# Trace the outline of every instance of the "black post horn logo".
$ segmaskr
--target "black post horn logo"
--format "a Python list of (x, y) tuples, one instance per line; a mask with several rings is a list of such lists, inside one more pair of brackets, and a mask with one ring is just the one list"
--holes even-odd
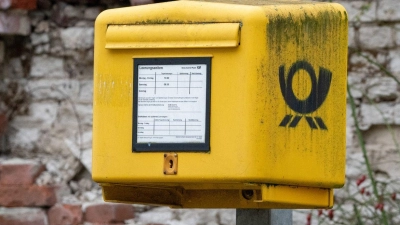
[[(279, 78), (281, 91), (284, 98), (287, 104), (291, 109), (300, 114), (293, 117), (293, 115), (286, 115), (281, 122), (279, 126), (285, 127), (288, 126), (294, 128), (304, 116), (311, 129), (318, 129), (318, 125), (320, 129), (328, 130), (326, 126), (321, 117), (315, 117), (305, 116), (305, 115), (313, 112), (317, 110), (322, 104), (325, 100), (329, 91), (330, 86), (332, 77), (332, 73), (328, 70), (324, 68), (320, 67), (319, 72), (319, 78), (317, 79), (315, 72), (311, 64), (305, 61), (296, 61), (290, 68), (286, 81), (285, 80), (285, 70), (284, 65), (280, 66), (279, 71)], [(307, 98), (303, 100), (298, 99), (295, 95), (293, 91), (292, 86), (293, 78), (296, 72), (301, 69), (306, 71), (311, 79), (311, 92)]]

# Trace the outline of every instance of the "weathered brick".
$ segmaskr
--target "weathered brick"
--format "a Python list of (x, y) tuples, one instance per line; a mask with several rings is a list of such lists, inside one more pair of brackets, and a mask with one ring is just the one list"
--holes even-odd
[[(16, 126), (17, 130), (13, 135), (10, 135), (10, 144), (16, 149), (24, 149), (24, 151), (30, 151), (36, 148), (36, 143), (39, 139), (41, 135), (41, 133), (40, 128), (36, 127), (24, 127)], [(12, 122), (12, 126), (14, 125)]]
[(41, 186), (33, 185), (29, 186), (23, 185), (0, 185), (0, 206), (12, 207), (31, 206), (52, 206), (57, 203), (59, 197), (59, 193), (60, 187), (56, 186)]
[(84, 18), (87, 19), (91, 20), (95, 20), (96, 18), (100, 13), (103, 9), (104, 8), (98, 7), (92, 7), (85, 9), (84, 14)]
[(59, 114), (62, 115), (58, 120), (58, 125), (64, 126), (70, 124), (71, 126), (76, 124), (77, 120), (77, 116), (79, 116), (79, 122), (83, 125), (92, 125), (93, 108), (91, 104), (86, 104), (74, 103), (74, 108), (71, 107), (70, 103), (62, 103), (60, 106), (59, 110)]
[(226, 225), (230, 224), (234, 224), (236, 223), (235, 210), (233, 209), (221, 209), (219, 212), (220, 224)]
[(62, 1), (58, 1), (56, 5), (54, 3), (51, 16), (51, 20), (58, 24), (58, 25), (66, 27), (69, 26), (74, 25), (78, 19), (82, 16), (83, 16), (83, 12), (81, 8), (82, 7), (76, 6), (77, 7), (67, 4)]
[(30, 76), (35, 77), (65, 77), (64, 66), (64, 62), (62, 58), (51, 57), (47, 56), (36, 56), (32, 58), (32, 66), (30, 72)]
[(394, 45), (394, 41), (392, 38), (392, 31), (390, 27), (386, 26), (362, 26), (359, 30), (359, 40), (362, 48), (367, 49), (377, 49), (382, 48), (393, 47)]
[(11, 8), (20, 9), (31, 10), (36, 9), (36, 5), (37, 1), (35, 0), (12, 0)]
[(400, 104), (396, 104), (394, 108), (394, 124), (399, 125), (400, 125)]
[(397, 46), (400, 46), (400, 23), (398, 23), (395, 27), (395, 42)]
[(85, 214), (84, 219), (86, 222), (99, 223), (115, 223), (122, 222), (126, 220), (131, 219), (134, 217), (134, 209), (132, 205), (122, 204), (115, 204), (101, 203), (99, 204), (95, 204), (86, 206), (85, 209)]
[(93, 28), (83, 27), (72, 27), (65, 29), (61, 30), (61, 39), (65, 48), (70, 49), (88, 49), (93, 47), (93, 40), (94, 30)]
[(82, 219), (83, 215), (82, 210), (82, 206), (78, 204), (73, 205), (71, 204), (58, 204), (54, 206), (48, 211), (48, 215), (49, 225), (77, 225), (82, 224)]
[(43, 209), (37, 208), (0, 208), (0, 224), (9, 225), (47, 225), (47, 218), (45, 213)]
[(360, 111), (360, 121), (359, 125), (362, 130), (366, 130), (370, 128), (371, 125), (384, 125), (388, 123), (391, 124), (394, 122), (394, 104), (392, 103), (381, 102), (373, 105), (371, 104), (361, 104)]
[(379, 100), (387, 100), (385, 101), (395, 100), (398, 96), (398, 85), (394, 79), (389, 77), (374, 77), (367, 80), (367, 94), (370, 99)]
[(19, 11), (8, 11), (4, 12), (0, 12), (0, 34), (13, 35), (28, 35), (30, 32), (30, 22), (28, 17), (27, 14)]
[(348, 46), (354, 48), (358, 47), (357, 46), (356, 43), (357, 43), (356, 38), (356, 32), (354, 28), (355, 27), (351, 27), (351, 25), (348, 29)]
[(168, 224), (155, 223), (150, 223), (148, 224), (145, 225), (166, 225)]
[[(6, 114), (4, 113), (0, 113), (0, 136), (4, 135), (7, 129), (8, 123), (8, 119)], [(0, 180), (1, 178), (1, 173), (0, 175)]]
[(379, 0), (379, 5), (377, 8), (377, 14), (378, 20), (385, 21), (395, 21), (400, 19), (400, 13), (399, 9), (400, 5), (400, 1), (398, 0)]
[(0, 63), (3, 63), (5, 54), (5, 49), (4, 42), (2, 41), (0, 41)]
[(33, 33), (33, 35), (32, 33), (30, 37), (31, 41), (31, 43), (33, 46), (42, 45), (40, 44), (45, 44), (49, 43), (50, 40), (49, 37), (48, 33), (42, 33), (36, 34), (38, 33)]
[(87, 149), (83, 150), (81, 157), (81, 162), (84, 166), (89, 172), (92, 172), (92, 149), (90, 148), (91, 149)]
[(9, 68), (4, 73), (7, 77), (20, 78), (24, 77), (25, 72), (23, 63), (20, 57), (11, 57), (13, 58), (9, 58), (5, 64)]
[(384, 63), (382, 58), (367, 52), (362, 52), (359, 54), (351, 54), (349, 57), (350, 74), (352, 72), (358, 73), (355, 75), (360, 76), (358, 75), (364, 76), (370, 74), (376, 74), (381, 71), (380, 70), (378, 66), (369, 62), (369, 61), (373, 61), (382, 64)]
[(179, 217), (181, 221), (185, 224), (209, 224), (215, 221), (217, 221), (217, 216), (220, 210), (216, 209), (177, 209), (173, 211), (180, 213), (179, 214)]
[(80, 83), (79, 98), (79, 102), (86, 103), (92, 103), (93, 93), (93, 80), (81, 80)]
[(49, 129), (55, 121), (56, 119), (58, 108), (59, 107), (57, 103), (53, 101), (45, 101), (47, 102), (41, 101), (43, 102), (34, 102), (29, 105), (29, 115), (17, 116), (13, 118), (13, 125), (15, 125), (19, 127), (23, 127), (27, 125), (40, 127), (42, 130), (47, 129)]
[(32, 98), (36, 100), (50, 99), (63, 100), (70, 98), (76, 98), (79, 93), (79, 81), (71, 79), (42, 79), (38, 80), (33, 80), (27, 83), (25, 90), (30, 93)]
[(376, 2), (372, 1), (334, 1), (338, 3), (339, 3), (346, 8), (347, 14), (348, 14), (349, 22), (368, 22), (376, 20), (375, 12), (376, 8)]
[(45, 168), (43, 165), (32, 160), (14, 159), (13, 159), (2, 162), (0, 165), (0, 185), (25, 185), (34, 184), (35, 180)]
[(174, 215), (173, 211), (170, 208), (166, 207), (159, 207), (155, 208), (139, 214), (138, 216), (138, 220), (145, 224), (163, 224), (164, 222), (173, 220), (174, 216)]
[(389, 57), (390, 55), (390, 60), (388, 65), (388, 69), (389, 69), (391, 73), (397, 77), (397, 79), (400, 79), (400, 49), (396, 49), (398, 50), (390, 51)]
[(91, 223), (85, 222), (85, 225), (124, 225), (127, 223), (100, 223), (94, 222), (96, 223)]
[(0, 0), (0, 8), (3, 9), (7, 9), (11, 7), (12, 1), (13, 0)]

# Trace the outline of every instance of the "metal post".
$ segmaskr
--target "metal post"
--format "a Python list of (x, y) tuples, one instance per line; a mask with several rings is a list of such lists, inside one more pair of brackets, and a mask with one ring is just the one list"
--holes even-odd
[(236, 209), (236, 225), (292, 225), (292, 210), (280, 209)]

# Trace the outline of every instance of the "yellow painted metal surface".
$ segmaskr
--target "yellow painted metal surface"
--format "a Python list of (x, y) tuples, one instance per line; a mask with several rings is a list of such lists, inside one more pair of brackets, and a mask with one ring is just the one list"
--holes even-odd
[(211, 23), (209, 24), (173, 24), (139, 25), (109, 25), (106, 34), (106, 48), (110, 49), (159, 48), (201, 48), (224, 47), (236, 47), (239, 43), (239, 23)]
[[(347, 50), (347, 15), (343, 7), (338, 4), (296, 1), (222, 1), (222, 3), (181, 1), (109, 10), (105, 11), (97, 18), (95, 28), (93, 147), (93, 179), (102, 185), (105, 201), (132, 202), (193, 208), (327, 208), (333, 205), (333, 188), (339, 188), (344, 184), (345, 172), (345, 121)], [(174, 58), (178, 57), (211, 57), (210, 152), (191, 152), (169, 151), (165, 153), (177, 153), (179, 157), (177, 175), (167, 175), (163, 174), (164, 152), (132, 152), (133, 112), (134, 88), (133, 75), (135, 58)], [(217, 33), (222, 24), (227, 24), (227, 34)], [(164, 34), (172, 33), (165, 39), (157, 36), (156, 27)], [(192, 31), (195, 27), (199, 32), (193, 36)], [(182, 37), (172, 34), (176, 32), (182, 33)], [(136, 33), (129, 36), (130, 29)], [(235, 43), (226, 47), (225, 43)]]
[[(278, 185), (258, 185), (254, 184), (234, 185), (222, 184), (212, 188), (206, 185), (202, 187), (197, 187), (193, 188), (189, 187), (169, 186), (133, 185), (107, 184), (103, 184), (103, 196), (106, 201), (130, 203), (137, 203), (155, 205), (164, 205), (176, 208), (270, 208), (328, 208), (333, 206), (333, 190), (331, 189)], [(246, 191), (252, 191), (250, 195), (245, 195)], [(197, 186), (203, 186), (198, 183)]]

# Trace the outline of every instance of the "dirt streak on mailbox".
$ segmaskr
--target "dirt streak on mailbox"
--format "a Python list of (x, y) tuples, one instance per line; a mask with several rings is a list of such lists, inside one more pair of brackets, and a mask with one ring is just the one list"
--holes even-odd
[(103, 11), (96, 20), (95, 29), (93, 147), (93, 179), (102, 186), (104, 199), (108, 201), (139, 203), (189, 208), (328, 208), (333, 206), (333, 189), (342, 187), (345, 179), (345, 142), (347, 43), (347, 13), (339, 4), (292, 0), (266, 1), (254, 0), (178, 1)]

